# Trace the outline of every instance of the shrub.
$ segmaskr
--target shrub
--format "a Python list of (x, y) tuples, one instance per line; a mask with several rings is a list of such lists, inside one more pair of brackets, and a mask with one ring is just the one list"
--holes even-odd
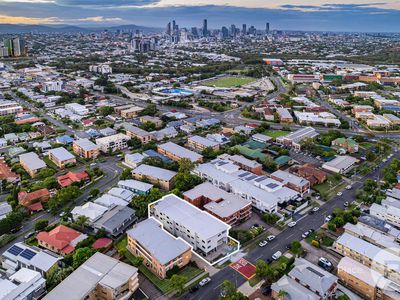
[(312, 240), (311, 243), (311, 245), (317, 248), (321, 247), (320, 246), (320, 245), (319, 241), (316, 240)]

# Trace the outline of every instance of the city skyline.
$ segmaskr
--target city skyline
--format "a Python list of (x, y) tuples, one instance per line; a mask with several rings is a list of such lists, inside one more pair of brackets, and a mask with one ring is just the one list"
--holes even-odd
[(278, 4), (267, 1), (254, 0), (244, 3), (234, 0), (228, 2), (203, 0), (195, 1), (162, 0), (158, 1), (148, 0), (139, 0), (133, 1), (125, 0), (113, 1), (45, 0), (0, 0), (0, 24), (40, 24), (53, 25), (66, 24), (90, 27), (109, 25), (133, 24), (153, 27), (164, 28), (169, 19), (173, 19), (189, 28), (194, 26), (202, 27), (202, 19), (208, 19), (208, 29), (216, 29), (233, 23), (240, 24), (245, 23), (253, 25), (257, 28), (264, 28), (266, 20), (272, 23), (271, 29), (290, 30), (304, 30), (382, 32), (397, 32), (400, 25), (400, 2), (390, 0), (380, 3), (368, 0), (355, 0), (351, 2), (338, 0), (333, 1), (311, 0), (304, 1), (292, 0), (285, 0)]

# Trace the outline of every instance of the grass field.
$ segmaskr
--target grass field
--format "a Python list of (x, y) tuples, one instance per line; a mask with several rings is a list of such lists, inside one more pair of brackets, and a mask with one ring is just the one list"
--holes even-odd
[(314, 186), (313, 189), (320, 193), (322, 198), (328, 199), (336, 194), (336, 192), (343, 184), (342, 179), (336, 178), (336, 177), (332, 175), (328, 175), (327, 177), (327, 181), (321, 184)]
[(246, 85), (253, 82), (257, 80), (257, 79), (249, 77), (222, 77), (224, 78), (217, 79), (206, 83), (207, 86), (226, 88), (236, 87)]
[(288, 135), (289, 133), (288, 131), (276, 130), (268, 130), (264, 132), (263, 133), (263, 134), (271, 137), (276, 139), (277, 138), (279, 137)]

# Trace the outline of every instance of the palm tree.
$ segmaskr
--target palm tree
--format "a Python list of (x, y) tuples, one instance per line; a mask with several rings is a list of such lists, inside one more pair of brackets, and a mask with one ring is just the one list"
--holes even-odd
[(81, 226), (81, 230), (83, 231), (85, 226), (87, 225), (89, 218), (87, 216), (81, 215), (79, 216), (78, 216), (75, 222), (78, 226)]
[(285, 299), (287, 298), (285, 297), (289, 294), (285, 291), (283, 290), (280, 290), (278, 294), (278, 298), (282, 300)]

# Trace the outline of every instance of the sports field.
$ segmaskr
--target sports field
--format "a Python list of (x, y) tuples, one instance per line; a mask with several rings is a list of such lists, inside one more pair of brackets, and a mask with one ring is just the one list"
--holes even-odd
[(230, 77), (225, 77), (211, 81), (207, 82), (206, 84), (207, 86), (225, 88), (237, 87), (249, 84), (257, 80), (257, 79), (249, 77), (234, 77), (228, 76)]

